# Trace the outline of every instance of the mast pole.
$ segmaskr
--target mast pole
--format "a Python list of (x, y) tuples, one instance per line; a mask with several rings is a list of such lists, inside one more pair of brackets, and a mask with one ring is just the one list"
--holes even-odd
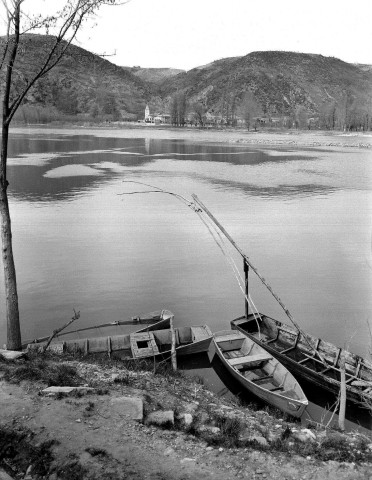
[(248, 301), (249, 289), (248, 278), (249, 270), (249, 266), (244, 257), (243, 262), (244, 266), (245, 282), (245, 318), (248, 318), (249, 312), (249, 305)]
[(199, 199), (196, 194), (192, 194), (192, 197), (199, 206), (210, 218), (217, 226), (243, 258), (245, 263), (253, 270), (260, 280), (266, 287), (277, 301), (282, 308), (289, 319), (301, 334), (309, 346), (325, 365), (329, 365), (325, 361), (321, 354), (311, 345), (308, 339), (297, 323), (293, 318), (291, 314), (279, 297), (272, 289), (271, 287), (262, 276), (261, 276), (256, 267), (254, 267), (249, 259), (240, 248), (224, 228), (207, 208)]

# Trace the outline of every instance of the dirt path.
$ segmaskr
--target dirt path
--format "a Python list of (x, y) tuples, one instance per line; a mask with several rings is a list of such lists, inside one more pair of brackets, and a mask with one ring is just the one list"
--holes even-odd
[[(239, 478), (254, 479), (321, 480), (372, 479), (371, 465), (356, 465), (352, 463), (332, 462), (323, 462), (313, 458), (249, 448), (231, 449), (210, 446), (205, 442), (184, 431), (163, 429), (128, 419), (114, 406), (113, 400), (123, 395), (144, 395), (144, 391), (122, 386), (113, 386), (103, 395), (89, 395), (78, 398), (54, 398), (38, 395), (41, 386), (26, 384), (19, 386), (0, 381), (0, 424), (21, 432), (30, 431), (29, 440), (36, 447), (45, 442), (54, 442), (52, 449), (54, 460), (52, 467), (56, 473), (41, 477), (33, 476), (32, 468), (27, 479), (46, 478), (53, 480), (108, 479), (112, 480), (127, 479), (179, 480), (194, 479), (202, 480), (207, 479), (225, 480)], [(158, 394), (166, 404), (168, 394), (160, 389)], [(157, 384), (152, 384), (150, 390), (154, 393)]]

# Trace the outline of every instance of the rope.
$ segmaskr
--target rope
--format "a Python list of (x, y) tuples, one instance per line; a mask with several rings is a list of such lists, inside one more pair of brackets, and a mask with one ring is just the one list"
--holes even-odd
[[(260, 325), (257, 316), (262, 321), (261, 316), (252, 299), (249, 292), (247, 296), (244, 287), (244, 280), (232, 256), (233, 255), (228, 254), (226, 246), (226, 242), (219, 231), (216, 226), (213, 222), (209, 225), (206, 220), (202, 215), (203, 212), (197, 211), (198, 216), (207, 228), (213, 238), (220, 249), (226, 260), (228, 262), (232, 269), (241, 291), (251, 309), (252, 313), (257, 325), (259, 336), (260, 341), (261, 337)], [(209, 226), (212, 225), (214, 229), (214, 233)], [(214, 236), (217, 235), (218, 239)]]
[[(208, 225), (200, 214), (205, 212), (213, 221), (218, 223), (214, 217), (194, 194), (193, 197), (198, 206), (194, 203), (189, 201), (184, 197), (178, 194), (160, 188), (152, 185), (141, 182), (129, 180), (126, 180), (122, 183), (134, 183), (146, 186), (155, 190), (136, 192), (132, 192), (117, 194), (120, 195), (126, 195), (138, 193), (163, 193), (168, 194), (177, 198), (198, 214), (199, 217), (206, 226), (226, 258), (227, 256), (223, 249), (216, 239)], [(299, 326), (281, 300), (264, 278), (261, 276), (256, 267), (253, 266), (249, 259), (241, 250), (231, 238), (223, 227), (218, 224), (219, 227), (238, 251), (261, 281), (277, 301), (293, 324), (300, 333), (310, 348), (326, 367), (328, 364), (322, 356), (311, 344), (307, 337), (302, 331)], [(240, 289), (243, 290), (234, 267), (232, 267), (239, 284)], [(243, 289), (244, 296), (250, 305), (250, 301), (249, 294), (247, 297)], [(253, 314), (255, 318), (258, 326), (258, 323), (254, 313)]]

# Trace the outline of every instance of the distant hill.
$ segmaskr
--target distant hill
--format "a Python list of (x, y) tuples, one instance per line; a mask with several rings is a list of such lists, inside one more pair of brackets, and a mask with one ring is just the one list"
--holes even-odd
[(340, 110), (357, 105), (362, 109), (369, 109), (372, 113), (372, 79), (371, 70), (350, 64), (335, 58), (318, 55), (275, 51), (251, 53), (243, 57), (231, 58), (219, 60), (203, 67), (194, 69), (166, 80), (159, 86), (162, 98), (170, 97), (176, 92), (184, 92), (189, 102), (201, 102), (209, 112), (222, 115), (226, 107), (226, 102), (230, 102), (230, 108), (241, 109), (246, 97), (255, 102), (264, 115), (289, 115), (300, 107), (310, 115), (318, 115), (322, 110), (335, 106)]
[(372, 65), (366, 64), (357, 64), (359, 63), (355, 64), (354, 65), (363, 71), (368, 72), (372, 72)]
[[(169, 68), (120, 67), (79, 47), (71, 45), (60, 63), (30, 91), (25, 102), (29, 106), (40, 106), (70, 115), (83, 115), (111, 119), (143, 119), (145, 106), (149, 103), (151, 113), (169, 112), (175, 95), (185, 95), (191, 114), (196, 105), (202, 106), (202, 112), (210, 117), (219, 118), (228, 123), (235, 118), (244, 119), (248, 110), (251, 116), (276, 117), (296, 119), (322, 118), (324, 128), (333, 128), (353, 115), (361, 121), (371, 122), (372, 114), (372, 67), (368, 65), (356, 65), (347, 63), (335, 58), (318, 55), (276, 51), (254, 52), (244, 56), (221, 59), (188, 71)], [(37, 35), (24, 35), (15, 71), (22, 71), (22, 75), (16, 76), (15, 90), (19, 89), (26, 78), (30, 76), (53, 41), (53, 37)], [(4, 37), (0, 37), (0, 49), (4, 41)]]
[[(52, 107), (61, 112), (68, 114), (101, 114), (109, 118), (121, 117), (136, 119), (139, 115), (143, 116), (145, 105), (145, 100), (150, 94), (149, 86), (141, 81), (138, 77), (106, 60), (77, 46), (70, 45), (66, 53), (59, 64), (49, 72), (45, 78), (41, 79), (28, 95), (26, 101), (30, 105), (38, 105)], [(38, 35), (25, 35), (22, 39), (17, 58), (16, 71), (22, 70), (23, 76), (16, 76), (16, 89), (21, 87), (24, 81), (24, 77), (30, 77), (35, 70), (53, 41), (53, 37)], [(4, 40), (4, 36), (0, 40), (0, 48)]]
[(130, 67), (121, 67), (125, 70), (131, 73), (142, 80), (144, 82), (154, 83), (156, 84), (160, 83), (169, 78), (179, 74), (185, 72), (185, 70), (170, 68), (152, 68)]

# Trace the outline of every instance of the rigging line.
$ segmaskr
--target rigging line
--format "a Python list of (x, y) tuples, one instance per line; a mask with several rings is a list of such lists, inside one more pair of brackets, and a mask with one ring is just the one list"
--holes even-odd
[[(221, 250), (226, 259), (229, 263), (234, 273), (236, 279), (238, 283), (239, 287), (245, 298), (251, 308), (252, 313), (257, 325), (259, 335), (259, 339), (261, 339), (261, 335), (260, 326), (257, 318), (256, 313), (262, 322), (261, 316), (250, 295), (247, 295), (243, 286), (244, 279), (241, 275), (239, 270), (232, 256), (227, 251), (226, 242), (216, 227), (214, 223), (208, 225), (208, 216), (207, 219), (202, 217), (202, 212), (197, 212), (198, 216), (205, 225), (213, 238)], [(220, 243), (215, 236), (216, 233), (220, 241)], [(214, 231), (213, 233), (211, 226), (212, 224)]]
[(121, 183), (133, 183), (149, 187), (154, 189), (156, 190), (150, 191), (143, 191), (135, 192), (121, 193), (117, 195), (126, 195), (140, 193), (163, 193), (168, 194), (174, 196), (183, 202), (189, 207), (193, 210), (198, 209), (193, 202), (186, 199), (186, 198), (179, 194), (169, 191), (162, 189), (159, 187), (149, 184), (142, 182), (131, 180), (125, 180)]
[(249, 258), (240, 248), (224, 228), (207, 208), (199, 199), (195, 194), (192, 194), (192, 197), (197, 205), (205, 212), (218, 227), (234, 247), (240, 254), (258, 277), (274, 297), (282, 308), (287, 316), (296, 328), (300, 333), (310, 348), (315, 354), (322, 362), (326, 367), (328, 364), (321, 354), (318, 351), (311, 343), (292, 316), (278, 295), (274, 292), (272, 288), (267, 282), (265, 278), (261, 276), (256, 267), (253, 266)]

